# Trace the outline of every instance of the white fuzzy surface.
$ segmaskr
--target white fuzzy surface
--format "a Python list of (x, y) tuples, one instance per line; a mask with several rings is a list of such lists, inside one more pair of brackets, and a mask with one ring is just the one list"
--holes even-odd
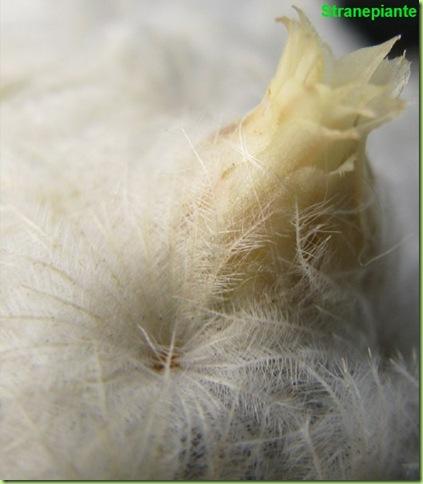
[[(410, 104), (402, 116), (371, 135), (367, 150), (375, 171), (382, 212), (386, 255), (373, 264), (387, 264), (386, 286), (378, 299), (360, 300), (355, 318), (372, 326), (371, 331), (343, 324), (330, 334), (295, 318), (295, 312), (255, 302), (226, 314), (207, 304), (217, 281), (198, 281), (194, 275), (204, 262), (182, 246), (173, 248), (171, 190), (163, 181), (198, 141), (252, 108), (260, 99), (273, 72), (286, 34), (272, 18), (292, 13), (287, 2), (250, 0), (236, 1), (153, 1), (5, 0), (1, 3), (1, 151), (2, 245), (0, 355), (0, 476), (9, 479), (246, 479), (354, 479), (407, 478), (418, 475), (416, 355), (417, 315), (418, 108), (417, 76), (413, 74), (403, 96)], [(320, 18), (316, 1), (297, 2), (307, 12), (326, 41), (340, 54), (358, 47), (351, 36), (334, 20)], [(151, 369), (151, 360), (161, 348), (175, 348), (174, 333), (179, 332), (177, 361), (165, 361), (159, 372)]]

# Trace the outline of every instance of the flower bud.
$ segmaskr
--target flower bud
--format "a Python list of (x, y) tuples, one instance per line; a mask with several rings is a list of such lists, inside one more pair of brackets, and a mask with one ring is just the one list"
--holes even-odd
[(333, 280), (340, 274), (360, 268), (374, 254), (377, 235), (375, 224), (373, 183), (365, 152), (366, 137), (371, 130), (397, 115), (404, 105), (397, 97), (409, 76), (409, 63), (403, 56), (392, 60), (385, 59), (398, 37), (377, 46), (361, 49), (336, 60), (328, 46), (323, 43), (304, 14), (298, 9), (299, 21), (283, 17), (278, 20), (286, 26), (289, 35), (286, 47), (274, 76), (260, 104), (242, 119), (224, 128), (200, 147), (196, 155), (201, 167), (196, 186), (200, 185), (183, 220), (193, 222), (191, 228), (197, 242), (205, 245), (208, 255), (215, 254), (213, 270), (224, 278), (222, 286), (247, 297), (259, 296), (263, 290), (294, 288), (300, 279), (308, 281), (308, 289), (321, 284), (330, 275)]

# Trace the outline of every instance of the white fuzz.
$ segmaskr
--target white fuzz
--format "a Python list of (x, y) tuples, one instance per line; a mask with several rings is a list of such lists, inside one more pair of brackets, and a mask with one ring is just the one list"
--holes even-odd
[[(198, 144), (177, 127), (178, 142), (169, 133), (152, 146), (150, 118), (154, 103), (146, 86), (132, 84), (130, 68), (117, 77), (118, 89), (100, 81), (114, 60), (117, 64), (127, 46), (117, 53), (112, 49), (82, 76), (73, 74), (71, 62), (56, 67), (71, 86), (59, 98), (70, 109), (75, 98), (92, 103), (69, 112), (68, 128), (74, 139), (47, 117), (39, 120), (45, 146), (40, 154), (32, 150), (37, 135), (30, 123), (25, 125), (26, 144), (19, 144), (17, 107), (33, 120), (40, 95), (47, 110), (56, 111), (51, 78), (24, 86), (15, 80), (28, 74), (10, 69), (2, 113), (12, 120), (5, 133), (4, 174), (5, 180), (2, 213), (2, 277), (0, 343), (0, 475), (7, 479), (398, 479), (418, 475), (417, 438), (418, 390), (417, 363), (379, 354), (379, 336), (371, 301), (377, 290), (377, 275), (369, 261), (378, 254), (375, 204), (364, 149), (367, 132), (396, 114), (403, 104), (396, 98), (408, 75), (407, 60), (384, 61), (394, 41), (357, 52), (336, 62), (301, 12), (299, 21), (283, 19), (290, 32), (287, 49), (265, 99), (249, 116)], [(115, 130), (118, 147), (126, 133), (119, 124), (136, 122), (145, 149), (140, 155), (137, 143), (118, 153), (113, 152), (113, 138), (100, 154), (90, 144)], [(119, 102), (108, 96), (123, 87), (131, 93), (110, 122), (103, 121)], [(164, 171), (136, 164), (138, 156), (154, 161), (158, 154), (169, 160)], [(56, 157), (71, 162), (67, 172), (57, 172)], [(146, 99), (139, 113), (135, 100)], [(280, 113), (291, 112), (282, 123)]]
[(25, 222), (25, 236), (8, 248), (9, 303), (2, 309), (2, 433), (2, 475), (13, 477), (84, 479), (227, 478), (377, 478), (402, 476), (413, 462), (417, 380), (402, 363), (383, 363), (371, 356), (359, 341), (349, 342), (347, 337), (325, 334), (313, 320), (296, 320), (294, 310), (282, 311), (277, 304), (255, 304), (227, 311), (215, 309), (206, 302), (217, 280), (200, 282), (190, 270), (197, 265), (191, 254), (177, 254), (163, 226), (148, 221), (137, 205), (109, 209), (107, 215), (91, 217), (89, 226), (74, 224), (58, 227), (40, 216), (37, 222)]

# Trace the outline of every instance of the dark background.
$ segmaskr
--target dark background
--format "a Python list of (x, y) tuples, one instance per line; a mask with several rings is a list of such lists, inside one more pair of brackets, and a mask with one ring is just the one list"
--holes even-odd
[[(394, 57), (402, 54), (405, 49), (409, 54), (418, 56), (419, 38), (419, 14), (414, 18), (379, 18), (373, 21), (368, 18), (343, 18), (342, 21), (364, 39), (373, 44), (382, 42), (398, 34), (401, 34), (401, 39), (394, 47), (389, 57)], [(379, 7), (383, 5), (386, 7), (402, 7), (406, 5), (410, 8), (416, 8), (419, 12), (419, 4), (418, 0), (381, 0), (377, 1), (365, 0), (341, 0), (335, 4), (344, 7)]]

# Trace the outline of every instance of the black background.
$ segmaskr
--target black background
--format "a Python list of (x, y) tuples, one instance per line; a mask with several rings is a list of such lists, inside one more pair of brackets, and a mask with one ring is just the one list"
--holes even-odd
[[(401, 33), (401, 39), (394, 47), (389, 57), (401, 55), (405, 49), (408, 54), (418, 55), (419, 40), (419, 4), (418, 0), (378, 0), (380, 1), (358, 0), (354, 1), (348, 0), (341, 0), (334, 3), (340, 7), (379, 7), (383, 5), (386, 7), (402, 7), (406, 5), (410, 8), (416, 8), (418, 12), (416, 18), (377, 18), (375, 21), (368, 18), (343, 18), (342, 20), (352, 29), (370, 44), (376, 44), (387, 40)], [(326, 3), (332, 4), (332, 0)]]

